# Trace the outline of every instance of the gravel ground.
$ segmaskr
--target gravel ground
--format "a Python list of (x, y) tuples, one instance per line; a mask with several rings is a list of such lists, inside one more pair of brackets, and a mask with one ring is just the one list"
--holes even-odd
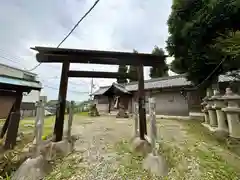
[[(103, 179), (112, 180), (147, 180), (162, 179), (153, 176), (142, 169), (142, 158), (131, 152), (129, 143), (128, 142), (132, 136), (133, 129), (132, 125), (133, 121), (130, 119), (117, 119), (113, 116), (92, 118), (80, 116), (75, 116), (72, 132), (80, 138), (76, 143), (76, 151), (63, 159), (58, 161), (54, 171), (45, 179), (61, 179), (78, 180), (82, 179), (87, 180), (105, 180)], [(158, 120), (158, 134), (159, 152), (165, 156), (171, 168), (169, 174), (165, 179), (181, 180), (219, 180), (235, 180), (239, 179), (240, 158), (229, 150), (208, 134), (208, 131), (202, 127), (200, 123), (188, 122), (184, 121), (166, 120)]]
[(131, 137), (132, 124), (130, 119), (116, 119), (112, 117), (105, 117), (92, 118), (77, 116), (79, 117), (75, 117), (72, 132), (72, 134), (77, 135), (79, 138), (75, 145), (76, 152), (65, 159), (73, 164), (75, 163), (71, 161), (77, 161), (76, 165), (73, 169), (74, 172), (69, 175), (69, 176), (61, 170), (68, 168), (62, 167), (57, 167), (54, 172), (50, 175), (49, 179), (54, 179), (53, 175), (54, 176), (59, 175), (61, 179), (67, 178), (72, 180), (77, 179), (93, 180), (96, 179), (116, 179), (115, 175), (117, 175), (118, 167), (117, 158), (119, 157), (115, 151), (114, 152), (114, 147), (116, 143), (124, 139), (127, 139)]

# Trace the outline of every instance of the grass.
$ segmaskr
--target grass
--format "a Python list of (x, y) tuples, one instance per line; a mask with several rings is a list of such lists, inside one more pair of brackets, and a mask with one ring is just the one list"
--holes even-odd
[[(57, 180), (55, 179), (62, 180), (69, 179), (69, 178), (84, 171), (84, 168), (79, 169), (78, 167), (79, 163), (82, 161), (82, 157), (80, 153), (76, 153), (76, 151), (73, 155), (73, 153), (63, 158), (58, 158), (60, 159), (56, 160), (55, 165), (56, 165), (52, 172), (43, 179), (48, 180)], [(82, 171), (81, 172), (77, 172), (76, 169), (78, 169), (78, 171)]]
[[(20, 133), (21, 132), (34, 132), (35, 124), (35, 119), (33, 118), (27, 118), (22, 120), (21, 119), (19, 126)], [(45, 117), (44, 120), (43, 136), (47, 136), (46, 137), (52, 134), (53, 132), (53, 127), (55, 120), (55, 116), (47, 116), (49, 117)], [(27, 126), (28, 125), (30, 126)]]
[[(171, 170), (167, 179), (191, 179), (212, 180), (216, 179), (223, 180), (229, 180), (227, 179), (235, 180), (239, 179), (240, 173), (239, 167), (240, 163), (239, 157), (237, 158), (236, 154), (230, 151), (229, 147), (227, 146), (226, 141), (221, 138), (216, 138), (215, 134), (212, 133), (204, 127), (198, 122), (190, 121), (181, 121), (171, 120), (172, 124), (165, 124), (165, 129), (169, 125), (178, 125), (178, 129), (175, 131), (185, 131), (182, 133), (186, 133), (184, 140), (180, 139), (176, 139), (168, 142), (164, 141), (164, 133), (163, 136), (163, 140), (160, 141), (159, 153), (162, 153), (167, 159), (170, 165)], [(161, 123), (164, 129), (164, 122)]]
[(88, 116), (88, 112), (80, 112), (75, 115), (84, 116)]
[[(21, 152), (25, 145), (33, 141), (35, 124), (35, 118), (26, 118), (22, 120), (20, 120), (19, 128), (19, 132), (23, 132), (25, 134), (24, 135), (19, 143), (18, 141), (17, 144), (13, 150), (3, 150), (0, 155), (0, 167), (1, 165), (0, 173), (0, 177), (6, 177), (9, 175), (19, 167), (22, 162), (26, 159), (26, 156), (22, 155)], [(51, 117), (46, 117), (44, 121), (43, 137), (46, 137), (52, 134), (53, 128), (54, 118), (53, 116)], [(0, 123), (4, 125), (5, 120), (1, 120)], [(3, 143), (3, 140), (1, 140), (1, 143)]]
[(115, 148), (114, 148), (118, 155), (119, 170), (117, 176), (122, 178), (120, 179), (136, 180), (134, 179), (149, 180), (153, 180), (157, 178), (153, 176), (147, 171), (143, 170), (142, 165), (143, 157), (135, 153), (130, 150), (130, 146), (128, 142), (126, 140), (122, 140), (115, 145)]

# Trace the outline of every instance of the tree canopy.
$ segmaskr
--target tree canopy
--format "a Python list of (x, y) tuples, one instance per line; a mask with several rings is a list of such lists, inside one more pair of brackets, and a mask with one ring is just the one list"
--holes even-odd
[[(155, 78), (160, 77), (168, 76), (168, 71), (169, 69), (166, 63), (165, 58), (164, 61), (156, 67), (151, 67), (150, 70), (150, 74), (149, 74), (151, 78)], [(160, 47), (155, 46), (152, 52), (152, 54), (154, 54), (158, 55), (163, 56), (165, 55), (163, 49), (159, 48)]]
[[(169, 17), (168, 22), (169, 31), (170, 35), (167, 41), (167, 49), (170, 56), (174, 56), (175, 58), (171, 65), (171, 71), (178, 73), (186, 73), (189, 80), (196, 84), (198, 84), (206, 80), (205, 85), (207, 85), (216, 79), (219, 74), (239, 69), (240, 68), (239, 55), (239, 49), (236, 45), (239, 47), (239, 32), (240, 24), (238, 18), (240, 14), (240, 1), (238, 0), (173, 0), (172, 11)], [(205, 79), (212, 73), (212, 75), (209, 79)]]
[[(126, 65), (119, 65), (118, 70), (119, 73), (123, 74), (127, 74), (128, 68)], [(129, 81), (125, 78), (121, 77), (122, 78), (117, 78), (117, 83), (126, 83)]]

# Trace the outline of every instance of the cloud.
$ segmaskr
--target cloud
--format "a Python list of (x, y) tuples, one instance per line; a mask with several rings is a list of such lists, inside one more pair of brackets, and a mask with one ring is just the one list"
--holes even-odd
[[(171, 1), (167, 0), (150, 0), (152, 1), (126, 0), (117, 1), (109, 0), (101, 0), (95, 8), (79, 26), (69, 38), (63, 43), (62, 47), (75, 48), (105, 50), (132, 51), (134, 48), (140, 52), (150, 52), (154, 46), (164, 47), (168, 34), (166, 22), (170, 12), (171, 5)], [(35, 1), (29, 0), (21, 1), (13, 0), (11, 1), (2, 1), (0, 8), (0, 21), (1, 25), (0, 34), (0, 55), (12, 59), (13, 62), (0, 58), (0, 62), (7, 63), (11, 65), (28, 69), (34, 67), (37, 63), (35, 59), (35, 53), (28, 48), (37, 45), (56, 47), (58, 44), (71, 29), (79, 19), (93, 4), (96, 0), (73, 0), (69, 1), (61, 0), (47, 0)], [(44, 84), (58, 88), (59, 80), (61, 66), (58, 64), (42, 64), (35, 71)], [(78, 94), (69, 91), (79, 91), (84, 92), (90, 90), (90, 79), (71, 79), (69, 85), (68, 99), (81, 100), (88, 98), (88, 94)], [(116, 71), (118, 66), (108, 66), (81, 64), (72, 64), (71, 69), (91, 70), (92, 69), (100, 71)], [(44, 92), (49, 95), (49, 99), (56, 99), (59, 91), (45, 87)], [(94, 81), (99, 85), (106, 85), (115, 80), (99, 79)], [(145, 68), (145, 75), (148, 76), (149, 68)]]

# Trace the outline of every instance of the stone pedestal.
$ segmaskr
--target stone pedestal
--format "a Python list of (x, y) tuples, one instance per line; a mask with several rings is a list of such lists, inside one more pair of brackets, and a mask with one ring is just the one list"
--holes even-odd
[(208, 101), (208, 105), (206, 107), (208, 111), (209, 117), (209, 122), (211, 127), (217, 127), (218, 126), (217, 121), (217, 117), (215, 109), (213, 107), (213, 101), (209, 100)]
[(210, 124), (209, 116), (208, 111), (206, 107), (207, 103), (205, 99), (203, 99), (203, 103), (201, 103), (201, 104), (203, 108), (202, 107), (202, 111), (204, 114), (204, 123), (206, 124)]
[(228, 132), (228, 128), (226, 115), (222, 110), (225, 106), (224, 100), (222, 98), (219, 91), (218, 90), (214, 90), (214, 97), (213, 95), (211, 99), (212, 99), (214, 103), (213, 108), (216, 110), (217, 124), (218, 125), (216, 130), (219, 131), (221, 131)]
[(209, 99), (211, 98), (212, 94), (212, 90), (211, 88), (207, 88), (206, 92), (206, 96), (203, 98), (203, 102), (201, 104), (203, 108), (202, 107), (202, 111), (204, 114), (204, 123), (202, 124), (209, 125), (210, 125), (210, 115), (208, 110), (211, 108), (211, 105), (209, 105)]
[(228, 125), (229, 129), (229, 135), (234, 138), (240, 138), (240, 106), (239, 108), (240, 96), (238, 95), (233, 93), (230, 88), (227, 88), (226, 90), (226, 94), (221, 98), (224, 99), (228, 104), (228, 106), (227, 107), (222, 109), (226, 114), (227, 116)]
[(90, 107), (90, 110), (88, 114), (89, 114), (89, 116), (93, 117), (100, 116), (96, 106), (96, 104), (92, 104)]
[(120, 104), (119, 106), (119, 110), (117, 116), (116, 114), (116, 118), (129, 118), (129, 115), (127, 114), (124, 106)]

